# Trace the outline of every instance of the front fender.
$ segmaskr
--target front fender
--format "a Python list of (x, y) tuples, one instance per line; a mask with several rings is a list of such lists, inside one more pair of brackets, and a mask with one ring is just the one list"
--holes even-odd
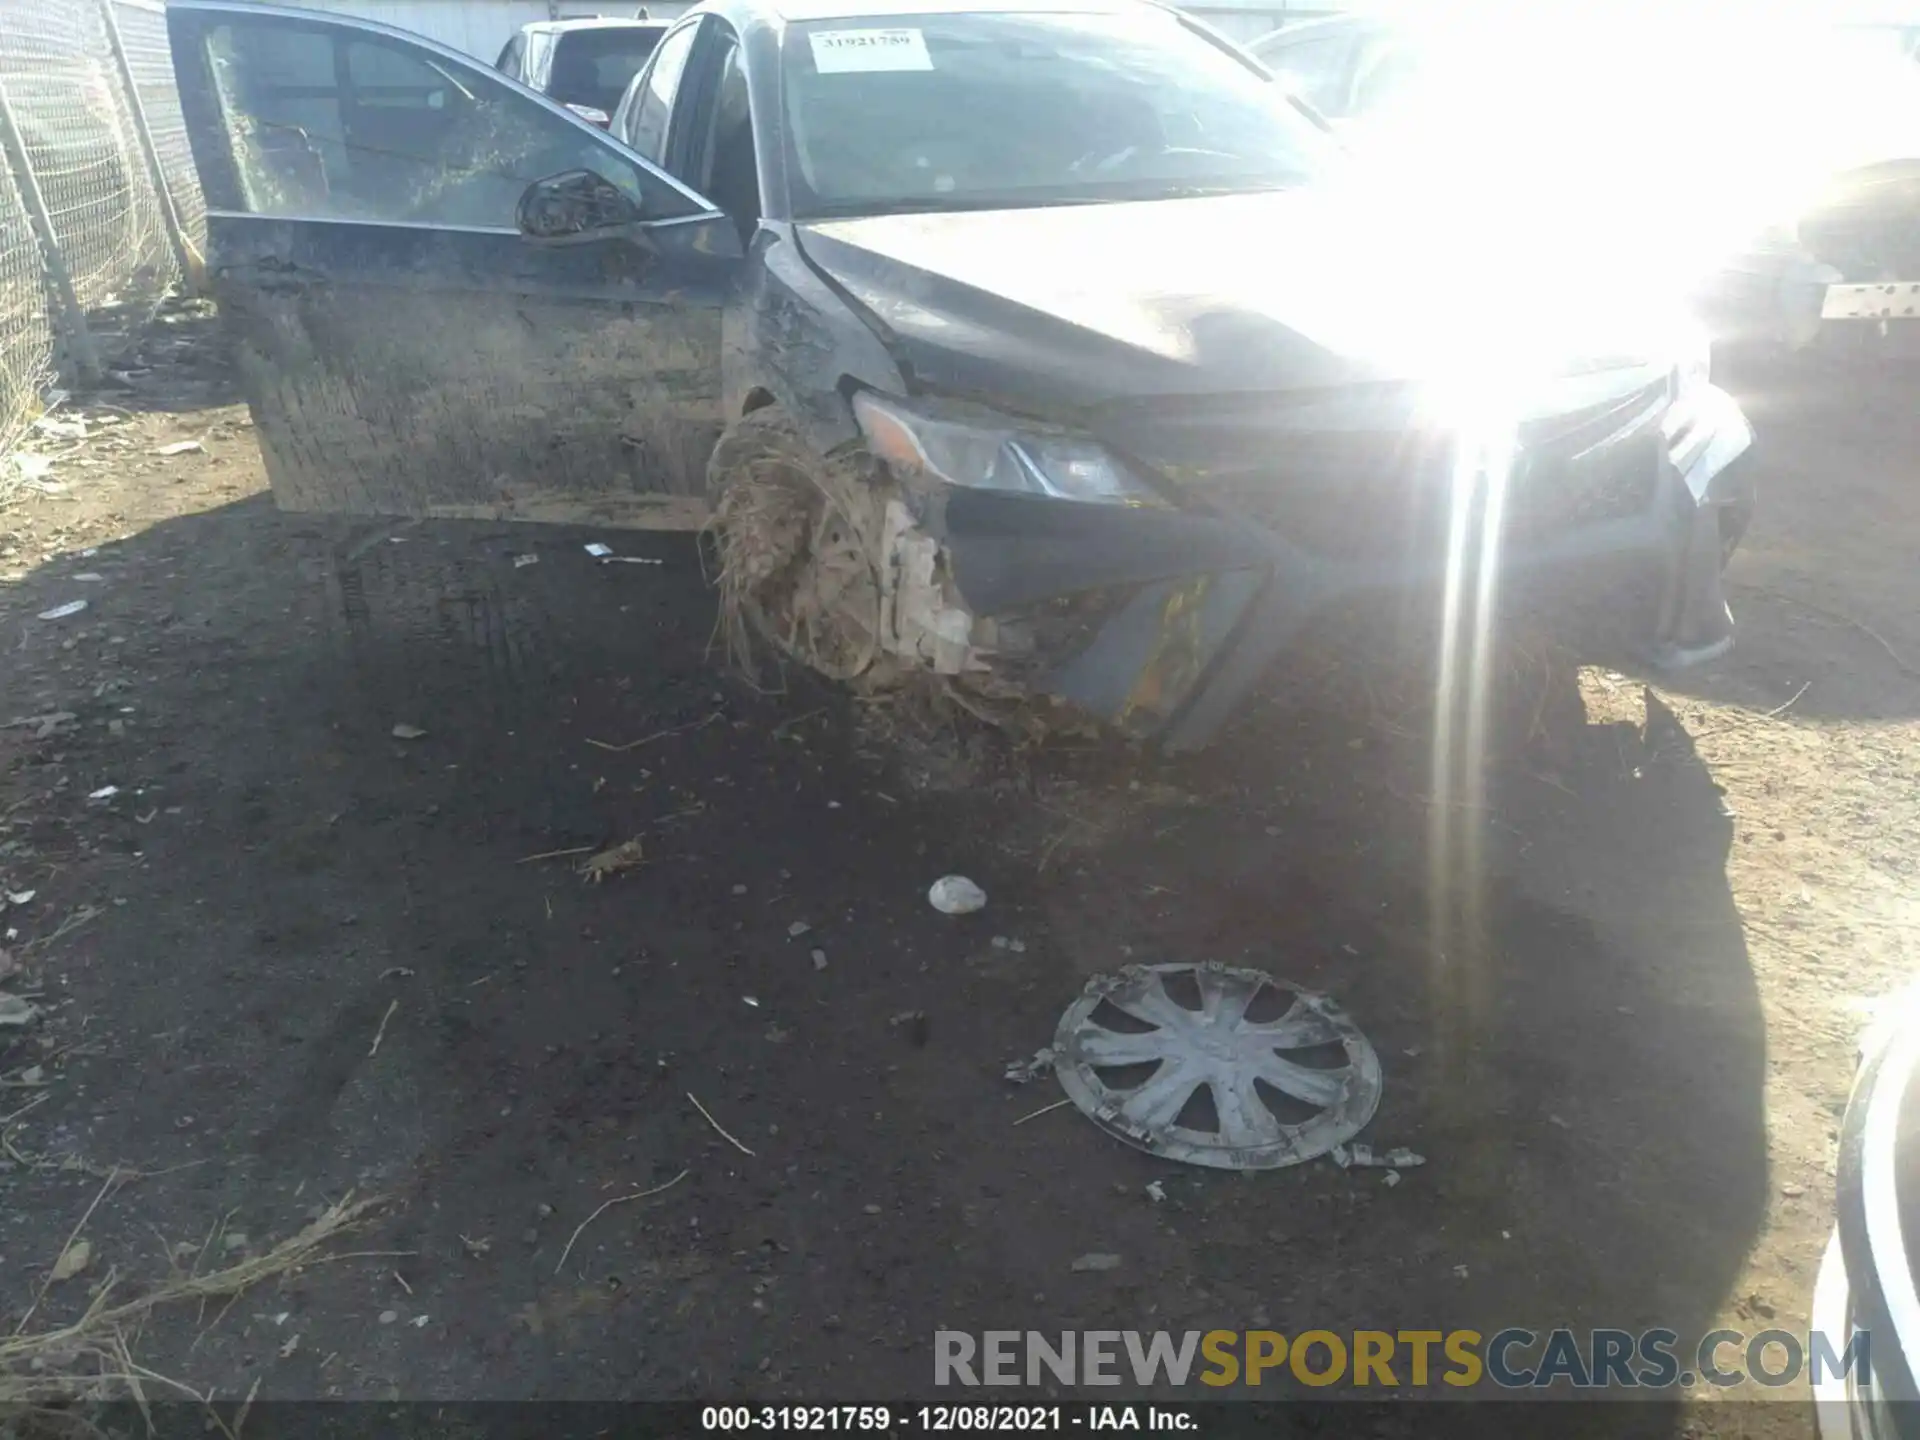
[(902, 371), (877, 334), (843, 297), (810, 266), (795, 244), (791, 226), (764, 221), (751, 247), (745, 281), (722, 319), (722, 400), (728, 418), (736, 417), (769, 400), (786, 408), (800, 424), (810, 443), (823, 454), (861, 438), (848, 398), (861, 385), (899, 394), (907, 388)]

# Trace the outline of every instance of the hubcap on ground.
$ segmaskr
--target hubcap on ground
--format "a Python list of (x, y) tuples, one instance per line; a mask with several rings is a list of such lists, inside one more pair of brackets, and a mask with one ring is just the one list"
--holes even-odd
[(1374, 1115), (1383, 1086), (1377, 1056), (1367, 1040), (1332, 1000), (1254, 971), (1207, 963), (1128, 967), (1115, 975), (1096, 977), (1062, 1016), (1053, 1045), (1056, 1071), (1067, 1096), (1102, 1129), (1131, 1145), (1166, 1158), (1217, 1168), (1248, 1170), (1277, 1168), (1314, 1159), (1356, 1135)]

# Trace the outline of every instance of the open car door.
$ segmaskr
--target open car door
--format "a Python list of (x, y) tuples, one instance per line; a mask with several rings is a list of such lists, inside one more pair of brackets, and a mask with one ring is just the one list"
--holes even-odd
[[(548, 521), (653, 528), (696, 528), (704, 521), (704, 464), (720, 427), (720, 318), (741, 261), (736, 228), (707, 202), (564, 109), (441, 45), (376, 23), (221, 0), (172, 0), (168, 14), (175, 69), (208, 208), (209, 276), (237, 347), (237, 361), (278, 503), (287, 510)], [(522, 200), (534, 180), (590, 170), (624, 222), (618, 229), (536, 240), (520, 230)]]

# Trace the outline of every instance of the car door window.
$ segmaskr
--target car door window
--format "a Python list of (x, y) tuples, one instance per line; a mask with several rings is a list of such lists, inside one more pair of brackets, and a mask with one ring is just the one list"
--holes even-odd
[(734, 219), (744, 243), (749, 243), (762, 213), (747, 82), (738, 45), (729, 37), (721, 59), (701, 142), (696, 149), (696, 172), (684, 178)]
[(670, 113), (699, 28), (697, 21), (671, 32), (662, 40), (642, 78), (641, 87), (629, 117), (627, 132), (622, 137), (631, 148), (644, 157), (658, 162), (664, 154)]
[(696, 207), (662, 182), (648, 183), (641, 171), (595, 134), (487, 72), (399, 39), (350, 27), (265, 17), (223, 20), (206, 30), (206, 50), (246, 213), (512, 229), (519, 200), (531, 181), (571, 169), (594, 169), (656, 214), (687, 213)]
[(516, 35), (503, 50), (496, 64), (496, 68), (515, 78), (519, 78), (520, 62), (524, 47), (524, 36)]

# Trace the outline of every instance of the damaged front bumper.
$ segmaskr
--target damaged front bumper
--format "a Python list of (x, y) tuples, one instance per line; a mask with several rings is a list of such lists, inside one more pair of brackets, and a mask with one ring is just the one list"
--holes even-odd
[[(1204, 487), (1191, 488), (1189, 509), (1135, 508), (938, 485), (889, 508), (889, 610), (894, 646), (947, 673), (985, 672), (1066, 701), (1132, 736), (1178, 750), (1206, 745), (1257, 683), (1319, 619), (1384, 601), (1431, 610), (1450, 570), (1446, 545), (1329, 554), (1307, 523), (1305, 538), (1281, 516), (1252, 517), (1210, 503)], [(1734, 637), (1720, 572), (1751, 517), (1752, 494), (1744, 458), (1753, 434), (1731, 397), (1702, 383), (1645, 419), (1622, 457), (1645, 457), (1627, 505), (1612, 503), (1548, 529), (1518, 527), (1496, 546), (1501, 598), (1539, 602), (1574, 644), (1591, 635), (1604, 654), (1668, 669), (1697, 665), (1726, 653)], [(1473, 594), (1480, 565), (1477, 548), (1453, 559)]]

